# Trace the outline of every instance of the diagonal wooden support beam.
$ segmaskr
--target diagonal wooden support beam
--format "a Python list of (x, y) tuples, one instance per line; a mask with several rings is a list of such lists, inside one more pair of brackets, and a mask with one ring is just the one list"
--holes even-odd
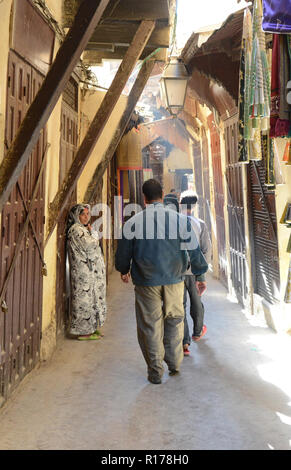
[(127, 106), (119, 122), (118, 127), (106, 151), (103, 155), (101, 160), (97, 166), (93, 176), (87, 188), (84, 198), (84, 202), (89, 203), (93, 201), (96, 194), (97, 183), (103, 176), (125, 131), (135, 107), (146, 84), (150, 76), (156, 61), (152, 59), (144, 62), (141, 68), (133, 86), (128, 97)]
[(79, 148), (66, 177), (61, 187), (50, 206), (47, 237), (46, 244), (50, 237), (57, 223), (66, 204), (70, 197), (85, 166), (121, 94), (127, 81), (137, 62), (155, 26), (155, 21), (150, 21), (146, 20), (142, 21), (133, 39), (132, 43), (128, 49), (111, 85), (104, 98), (92, 122), (82, 143)]
[(37, 142), (41, 130), (45, 125), (76, 65), (103, 13), (110, 0), (84, 0), (81, 5), (77, 13), (72, 26), (65, 38), (47, 75), (42, 85), (33, 102), (29, 108), (25, 117), (9, 150), (0, 166), (0, 211), (8, 199), (11, 191), (22, 171), (33, 149)]

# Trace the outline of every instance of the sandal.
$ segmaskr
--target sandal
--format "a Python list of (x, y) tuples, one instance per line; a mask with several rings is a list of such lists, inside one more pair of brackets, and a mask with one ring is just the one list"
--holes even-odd
[(104, 337), (104, 333), (103, 335), (99, 330), (97, 330), (92, 334), (102, 337)]
[(80, 336), (79, 335), (78, 340), (82, 341), (91, 340), (96, 340), (101, 339), (101, 336), (96, 335), (98, 334), (93, 333), (93, 334), (87, 336), (83, 335), (85, 336)]

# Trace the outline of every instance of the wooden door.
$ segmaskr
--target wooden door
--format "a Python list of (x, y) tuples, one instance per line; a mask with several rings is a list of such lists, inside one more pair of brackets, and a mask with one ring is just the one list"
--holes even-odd
[(211, 222), (210, 196), (209, 168), (208, 142), (207, 136), (205, 131), (203, 127), (202, 132), (202, 163), (203, 185), (203, 194), (204, 216), (204, 220), (208, 229), (209, 234), (210, 238), (212, 237)]
[[(32, 196), (43, 158), (47, 140), (46, 130), (43, 130), (37, 143), (2, 212), (1, 225), (1, 250), (0, 290), (3, 287), (18, 244), (18, 237), (26, 218), (26, 208), (32, 208), (31, 219), (36, 235), (36, 240), (30, 224), (20, 245), (20, 249), (4, 298), (8, 309), (5, 313), (0, 310), (0, 405), (10, 394), (22, 379), (35, 365), (39, 360), (41, 332), (42, 306), (42, 266), (43, 244), (44, 210), (45, 178), (44, 173), (40, 180), (39, 188), (32, 201)], [(9, 148), (30, 104), (43, 81), (42, 75), (11, 50), (9, 56), (5, 144), (6, 150)]]
[(225, 135), (226, 157), (226, 174), (227, 198), (227, 203), (229, 223), (229, 245), (231, 264), (231, 279), (234, 290), (239, 301), (244, 305), (248, 292), (246, 278), (246, 247), (245, 238), (244, 215), (243, 193), (242, 166), (238, 161), (238, 143), (237, 139), (238, 131), (238, 114), (225, 121)]
[(252, 267), (254, 292), (273, 304), (279, 301), (280, 291), (279, 256), (278, 251), (277, 224), (275, 200), (275, 195), (274, 190), (270, 190), (265, 184), (265, 161), (263, 156), (263, 160), (257, 162), (251, 161), (248, 166), (248, 178), (250, 221), (250, 231), (252, 239), (252, 247), (253, 251), (252, 260)]
[(216, 224), (216, 229), (218, 253), (218, 257), (219, 277), (225, 286), (227, 286), (227, 262), (226, 243), (225, 230), (224, 207), (224, 197), (223, 180), (221, 162), (220, 135), (216, 127), (213, 114), (211, 114), (208, 119), (209, 128), (210, 128), (211, 149), (213, 173), (214, 197)]
[(205, 220), (205, 212), (204, 195), (203, 186), (202, 163), (202, 159), (200, 142), (198, 141), (193, 144), (194, 173), (195, 188), (198, 198), (197, 207), (198, 205), (198, 211), (197, 215), (200, 219)]

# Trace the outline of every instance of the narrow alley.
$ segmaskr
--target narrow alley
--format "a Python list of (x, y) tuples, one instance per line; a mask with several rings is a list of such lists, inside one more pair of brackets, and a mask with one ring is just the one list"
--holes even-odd
[(166, 370), (161, 385), (153, 385), (147, 381), (145, 364), (137, 343), (134, 304), (133, 287), (121, 283), (118, 273), (114, 273), (110, 278), (108, 295), (109, 307), (108, 319), (104, 328), (105, 337), (98, 341), (80, 342), (67, 339), (61, 340), (51, 360), (28, 375), (11, 398), (0, 411), (0, 449), (66, 449), (132, 450), (141, 449), (204, 450), (208, 449), (231, 450), (291, 449), (291, 390), (289, 376), (290, 366), (291, 338), (286, 335), (278, 335), (256, 318), (244, 314), (239, 304), (228, 300), (226, 289), (208, 274), (208, 289), (205, 295), (207, 334), (199, 343), (191, 344), (191, 356), (184, 358), (180, 376), (169, 377)]

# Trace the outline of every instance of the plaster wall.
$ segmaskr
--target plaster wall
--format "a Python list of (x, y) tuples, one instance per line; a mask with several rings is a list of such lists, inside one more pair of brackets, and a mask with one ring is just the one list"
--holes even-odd
[(175, 173), (169, 172), (169, 170), (165, 162), (163, 169), (163, 189), (164, 195), (168, 194), (172, 188), (175, 188)]
[(175, 147), (170, 153), (168, 157), (166, 158), (165, 163), (168, 169), (172, 170), (185, 169), (191, 169), (192, 171), (192, 166), (190, 158), (189, 153), (184, 152), (178, 148)]
[[(4, 155), (5, 125), (6, 115), (7, 79), (8, 75), (7, 70), (9, 49), (10, 39), (10, 18), (11, 14), (12, 0), (8, 0), (0, 3), (0, 20), (1, 42), (0, 67), (0, 143), (1, 141), (0, 150), (0, 163), (2, 162)], [(0, 224), (2, 215), (0, 211)]]
[[(44, 249), (44, 258), (47, 265), (47, 269), (48, 275), (43, 277), (43, 299), (42, 322), (42, 331), (41, 354), (43, 359), (48, 357), (55, 347), (56, 327), (56, 273), (57, 251), (57, 227), (53, 233)], [(46, 170), (45, 213), (45, 228), (44, 233), (47, 234), (47, 228), (49, 205), (53, 199), (59, 188), (58, 184), (59, 182), (59, 161), (60, 139), (61, 100), (60, 98), (49, 119), (47, 125), (47, 140), (50, 145), (48, 150)]]
[[(122, 114), (126, 107), (127, 101), (127, 97), (122, 94), (105, 126), (97, 143), (79, 179), (77, 187), (77, 200), (82, 201), (89, 183), (97, 166), (108, 147), (116, 130)], [(80, 132), (81, 142), (84, 137), (89, 125), (92, 121), (106, 93), (102, 91), (87, 91), (82, 97), (80, 107), (81, 115)]]
[(2, 143), (0, 146), (0, 161), (2, 161), (4, 154), (4, 145), (3, 145), (5, 137), (6, 100), (7, 92), (7, 78), (8, 74), (7, 71), (8, 59), (10, 43), (10, 27), (11, 29), (10, 21), (12, 2), (12, 0), (8, 0), (0, 3), (0, 19), (1, 41), (0, 68), (0, 139)]
[(175, 147), (170, 153), (168, 157), (164, 160), (163, 169), (163, 188), (164, 194), (168, 194), (172, 188), (175, 188), (175, 170), (185, 169), (189, 169), (193, 170), (189, 153), (183, 152), (180, 148)]
[(63, 24), (62, 23), (62, 11), (63, 7), (62, 6), (63, 2), (59, 0), (45, 0), (45, 3), (48, 8), (59, 25)]
[[(56, 346), (56, 273), (57, 251), (57, 226), (44, 249), (44, 257), (47, 267), (47, 271), (48, 275), (43, 277), (43, 298), (42, 321), (41, 359), (46, 360), (50, 358)], [(57, 192), (59, 188), (59, 161), (60, 141), (61, 119), (61, 108), (62, 98), (61, 96), (52, 112), (47, 124), (47, 140), (50, 145), (48, 150), (46, 170), (45, 212), (45, 228), (44, 232), (46, 235), (47, 227), (49, 206)], [(62, 3), (57, 0), (47, 0), (46, 5), (58, 23), (61, 24), (62, 7)], [(55, 39), (53, 61), (60, 46), (60, 41), (56, 34)]]

